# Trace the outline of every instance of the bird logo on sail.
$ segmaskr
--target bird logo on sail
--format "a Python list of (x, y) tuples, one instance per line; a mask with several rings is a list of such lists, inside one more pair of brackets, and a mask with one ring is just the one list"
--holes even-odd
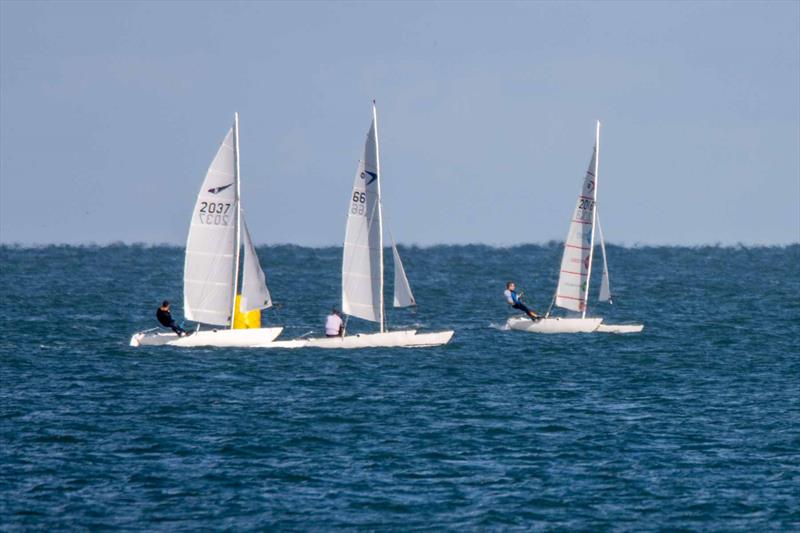
[(370, 171), (364, 170), (361, 174), (361, 179), (366, 179), (365, 173), (366, 174), (367, 174), (372, 178), (365, 184), (367, 185), (371, 184), (373, 182), (378, 178), (377, 173), (372, 172)]
[(208, 192), (212, 194), (217, 194), (232, 186), (234, 184), (232, 183), (227, 185), (216, 187), (215, 187), (208, 189)]

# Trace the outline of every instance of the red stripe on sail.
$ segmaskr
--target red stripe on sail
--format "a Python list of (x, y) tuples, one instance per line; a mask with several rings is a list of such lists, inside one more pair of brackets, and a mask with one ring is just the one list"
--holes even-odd
[(565, 243), (565, 247), (573, 248), (578, 249), (584, 250), (588, 250), (591, 248), (587, 247), (583, 247), (566, 244)]
[(568, 296), (564, 296), (559, 294), (560, 295), (557, 295), (558, 298), (562, 298), (567, 299), (579, 301), (584, 301), (584, 299), (582, 298), (576, 298)]

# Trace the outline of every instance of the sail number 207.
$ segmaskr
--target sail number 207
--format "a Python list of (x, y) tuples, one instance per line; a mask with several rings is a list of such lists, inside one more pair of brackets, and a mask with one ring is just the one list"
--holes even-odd
[(350, 213), (354, 215), (361, 215), (365, 214), (366, 200), (366, 192), (354, 191), (353, 193), (352, 202), (350, 210)]
[(229, 213), (231, 207), (231, 203), (217, 202), (208, 202), (204, 201), (200, 202), (199, 219), (201, 223), (213, 225), (228, 225), (230, 216)]

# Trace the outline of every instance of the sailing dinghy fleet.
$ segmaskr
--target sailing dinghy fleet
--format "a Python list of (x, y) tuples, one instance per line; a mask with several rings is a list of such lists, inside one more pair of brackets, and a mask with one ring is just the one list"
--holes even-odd
[[(390, 331), (386, 328), (384, 293), (383, 220), (380, 185), (381, 181), (376, 107), (373, 101), (373, 116), (366, 140), (363, 159), (359, 162), (349, 203), (342, 266), (342, 309), (345, 314), (380, 324), (378, 332), (330, 337), (275, 341), (284, 328), (237, 328), (237, 318), (270, 307), (272, 303), (265, 279), (242, 213), (240, 195), (238, 114), (209, 169), (196, 201), (185, 252), (184, 283), (184, 314), (186, 319), (202, 324), (191, 335), (179, 337), (175, 333), (151, 330), (134, 334), (129, 342), (131, 346), (150, 345), (288, 348), (309, 347), (327, 348), (416, 347), (436, 346), (448, 343), (454, 334), (453, 330), (421, 333), (414, 329)], [(393, 303), (396, 308), (416, 305), (396, 244), (392, 242), (395, 278)], [(244, 243), (243, 269), (239, 267), (243, 239)], [(237, 295), (241, 269), (241, 295)]]
[[(386, 323), (384, 289), (384, 231), (377, 110), (373, 100), (372, 119), (349, 199), (341, 273), (341, 309), (345, 315), (376, 323), (379, 331), (330, 337), (277, 340), (283, 327), (260, 327), (260, 311), (272, 306), (269, 290), (244, 217), (241, 198), (238, 114), (211, 164), (198, 194), (192, 216), (185, 253), (184, 272), (184, 316), (198, 326), (185, 337), (156, 328), (134, 334), (129, 341), (131, 346), (149, 345), (284, 348), (316, 347), (321, 348), (422, 347), (447, 345), (455, 331), (419, 332), (415, 329), (388, 330)], [(598, 121), (594, 151), (572, 219), (565, 244), (558, 284), (552, 304), (545, 317), (535, 321), (525, 317), (509, 318), (507, 324), (510, 329), (536, 333), (641, 332), (643, 325), (605, 325), (602, 318), (586, 316), (596, 227), (598, 231), (603, 261), (600, 301), (610, 301), (609, 277), (603, 235), (596, 207), (600, 125)], [(393, 307), (408, 307), (417, 305), (393, 238), (391, 244), (394, 267)], [(553, 304), (581, 316), (556, 317), (551, 315)]]

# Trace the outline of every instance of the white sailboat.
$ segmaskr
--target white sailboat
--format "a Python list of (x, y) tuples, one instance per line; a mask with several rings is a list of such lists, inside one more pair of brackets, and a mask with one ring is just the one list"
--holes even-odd
[[(210, 166), (196, 200), (187, 241), (184, 268), (184, 315), (187, 320), (212, 326), (207, 329), (199, 328), (187, 336), (179, 337), (171, 331), (151, 330), (134, 334), (129, 342), (131, 346), (149, 345), (243, 347), (257, 346), (274, 340), (282, 331), (282, 327), (234, 329), (234, 318), (236, 314), (269, 308), (272, 304), (264, 275), (243, 216), (240, 198), (239, 141), (238, 112), (231, 127)], [(241, 295), (238, 299), (242, 241), (244, 245), (244, 258), (242, 272)], [(237, 300), (241, 303), (237, 311)]]
[[(349, 348), (406, 346), (411, 347), (432, 346), (446, 344), (454, 334), (452, 330), (419, 334), (416, 330), (388, 331), (386, 327), (384, 293), (383, 225), (381, 198), (381, 179), (376, 107), (373, 101), (373, 118), (367, 135), (363, 159), (359, 163), (349, 201), (342, 267), (342, 312), (347, 315), (378, 323), (380, 331), (376, 333), (363, 333), (330, 338), (311, 338), (303, 341), (303, 345), (324, 348)], [(397, 247), (392, 239), (394, 267), (394, 307), (404, 307), (416, 305)]]
[[(603, 260), (603, 270), (599, 297), (599, 301), (610, 301), (611, 297), (609, 276), (603, 234), (596, 205), (597, 200), (599, 159), (600, 121), (596, 126), (596, 136), (593, 154), (583, 182), (583, 186), (571, 220), (569, 231), (565, 241), (557, 288), (552, 303), (545, 317), (535, 322), (526, 317), (515, 317), (508, 319), (507, 324), (511, 329), (539, 333), (585, 333), (594, 332), (627, 333), (641, 332), (644, 325), (605, 325), (601, 317), (587, 317), (587, 311), (595, 238), (595, 226), (599, 230), (601, 251)], [(552, 305), (580, 314), (580, 317), (551, 317)]]

